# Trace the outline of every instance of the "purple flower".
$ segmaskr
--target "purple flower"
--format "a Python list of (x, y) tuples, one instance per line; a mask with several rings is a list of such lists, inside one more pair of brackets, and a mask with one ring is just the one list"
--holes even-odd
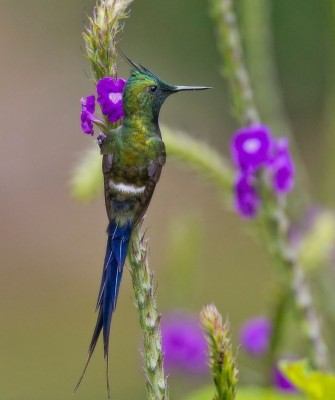
[(274, 189), (278, 194), (282, 193), (286, 193), (290, 191), (294, 185), (294, 165), (289, 152), (288, 146), (288, 142), (287, 138), (281, 138), (275, 141), (274, 150), (273, 160), (270, 166), (273, 174), (272, 179)]
[(96, 96), (92, 95), (85, 98), (81, 98), (82, 107), (81, 116), (81, 127), (84, 133), (91, 135), (93, 135), (94, 134), (93, 123), (92, 121), (96, 119), (95, 118), (93, 114), (95, 110), (95, 97)]
[(237, 131), (233, 137), (231, 145), (231, 151), (234, 162), (243, 171), (256, 168), (267, 163), (270, 156), (270, 151), (272, 144), (272, 140), (269, 128), (264, 125), (255, 125), (243, 128)]
[[(122, 79), (115, 80), (109, 76), (98, 81), (97, 86), (98, 99), (97, 100), (101, 108), (102, 113), (108, 117), (109, 121), (113, 123), (118, 121), (123, 115), (122, 94), (126, 81)], [(94, 134), (93, 123), (96, 123), (105, 134), (108, 128), (104, 122), (100, 120), (94, 115), (95, 109), (95, 96), (92, 95), (81, 99), (82, 106), (81, 117), (81, 126), (84, 133), (92, 135)], [(98, 140), (99, 144), (102, 140)]]
[(197, 318), (192, 315), (180, 312), (171, 315), (162, 320), (162, 343), (164, 355), (164, 360), (165, 366), (168, 370), (177, 369), (191, 373), (202, 373), (206, 372), (208, 368), (207, 365), (208, 360), (207, 355), (207, 347), (205, 339)]
[(266, 125), (257, 124), (238, 130), (234, 135), (231, 144), (231, 154), (237, 170), (237, 179), (234, 187), (235, 195), (235, 203), (237, 211), (244, 217), (249, 218), (254, 218), (259, 210), (261, 201), (255, 183), (258, 178), (257, 173), (260, 168), (264, 168), (271, 179), (272, 188), (277, 195), (286, 194), (294, 187), (294, 165), (289, 152), (288, 145), (288, 140), (285, 138), (275, 139)]
[(270, 321), (264, 317), (257, 317), (249, 320), (245, 322), (241, 329), (240, 334), (240, 339), (241, 345), (244, 350), (252, 355), (256, 356), (260, 356), (266, 353), (268, 349), (272, 330), (272, 325)]
[(101, 108), (103, 114), (107, 116), (111, 123), (117, 122), (120, 118), (124, 116), (123, 110), (122, 99), (122, 95), (124, 87), (127, 82), (123, 79), (119, 79), (115, 80), (111, 77), (105, 77), (98, 81), (97, 86), (98, 99), (97, 100)]
[(247, 218), (251, 218), (255, 217), (258, 211), (260, 204), (260, 199), (255, 189), (252, 184), (253, 179), (254, 179), (252, 175), (248, 173), (242, 173), (237, 179), (235, 186), (235, 206), (237, 210), (243, 217)]
[(273, 383), (274, 385), (279, 391), (293, 393), (297, 393), (298, 389), (290, 382), (280, 370), (277, 366), (273, 369)]

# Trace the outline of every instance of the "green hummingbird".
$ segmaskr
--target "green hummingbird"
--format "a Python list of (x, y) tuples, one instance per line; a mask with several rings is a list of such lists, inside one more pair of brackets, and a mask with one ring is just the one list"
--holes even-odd
[(99, 294), (97, 304), (98, 317), (88, 352), (88, 358), (82, 374), (75, 388), (75, 392), (81, 383), (102, 330), (104, 346), (104, 356), (107, 362), (106, 374), (108, 397), (110, 397), (108, 371), (109, 339), (112, 315), (115, 309), (126, 256), (133, 229), (141, 220), (146, 212), (161, 174), (162, 169), (166, 160), (166, 153), (158, 122), (161, 106), (169, 95), (182, 91), (210, 89), (202, 86), (175, 86), (165, 82), (147, 68), (132, 61), (121, 52), (122, 57), (132, 66), (131, 74), (125, 85), (122, 96), (124, 116), (122, 125), (106, 134), (105, 139), (100, 143), (104, 181), (105, 204), (109, 223), (107, 230), (108, 239)]

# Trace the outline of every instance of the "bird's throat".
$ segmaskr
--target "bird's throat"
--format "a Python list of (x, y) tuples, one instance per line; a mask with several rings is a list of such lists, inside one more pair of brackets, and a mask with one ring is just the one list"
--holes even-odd
[(149, 139), (154, 136), (156, 136), (159, 131), (158, 120), (159, 119), (155, 120), (147, 115), (135, 114), (130, 115), (132, 116), (128, 116), (124, 119), (123, 126), (123, 134), (127, 137), (137, 142), (143, 142)]

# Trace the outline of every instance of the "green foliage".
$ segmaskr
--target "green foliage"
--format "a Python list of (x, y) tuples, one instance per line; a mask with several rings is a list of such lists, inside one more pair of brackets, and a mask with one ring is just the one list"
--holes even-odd
[[(249, 387), (240, 387), (237, 392), (236, 400), (302, 400), (307, 399), (301, 395), (297, 395), (285, 393), (281, 393), (274, 389), (269, 388)], [(214, 395), (214, 391), (212, 387), (205, 387), (187, 396), (184, 400), (212, 400)]]
[(302, 360), (297, 362), (283, 362), (280, 364), (280, 368), (289, 380), (298, 388), (307, 395), (308, 399), (315, 400), (335, 400), (335, 375), (311, 369), (306, 360)]

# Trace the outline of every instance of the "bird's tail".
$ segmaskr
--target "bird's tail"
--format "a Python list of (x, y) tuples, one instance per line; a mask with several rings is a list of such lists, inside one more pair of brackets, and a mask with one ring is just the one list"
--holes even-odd
[(132, 230), (132, 225), (130, 222), (122, 226), (113, 221), (109, 225), (107, 230), (108, 238), (105, 258), (100, 289), (96, 308), (98, 312), (97, 320), (94, 332), (89, 346), (87, 362), (77, 384), (74, 389), (74, 394), (79, 387), (84, 376), (100, 335), (101, 331), (103, 332), (104, 354), (107, 364), (106, 373), (108, 397), (110, 392), (109, 388), (108, 369), (109, 338), (112, 315), (116, 307), (117, 299), (127, 252)]

